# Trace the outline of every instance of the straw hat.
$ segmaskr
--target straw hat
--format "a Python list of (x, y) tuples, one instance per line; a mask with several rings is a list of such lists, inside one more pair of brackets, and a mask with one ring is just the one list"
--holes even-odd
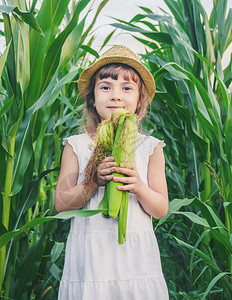
[(128, 48), (124, 46), (114, 46), (102, 54), (96, 62), (92, 64), (89, 68), (86, 68), (81, 74), (78, 83), (78, 87), (80, 95), (84, 100), (88, 92), (88, 88), (90, 81), (90, 79), (99, 68), (108, 64), (115, 63), (120, 63), (128, 65), (136, 70), (140, 75), (145, 85), (148, 95), (148, 103), (150, 103), (154, 97), (156, 88), (154, 79), (151, 73), (140, 61), (139, 57), (132, 51)]

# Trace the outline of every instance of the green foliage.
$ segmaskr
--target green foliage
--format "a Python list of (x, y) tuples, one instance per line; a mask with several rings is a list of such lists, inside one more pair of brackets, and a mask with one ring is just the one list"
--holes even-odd
[[(0, 163), (0, 186), (1, 190), (0, 199), (1, 206), (0, 219), (1, 248), (0, 253), (0, 295), (6, 299), (57, 298), (57, 288), (61, 274), (60, 266), (63, 262), (64, 243), (69, 225), (63, 221), (46, 222), (55, 219), (46, 215), (55, 215), (53, 199), (59, 168), (61, 152), (60, 147), (63, 136), (71, 133), (79, 126), (82, 113), (83, 102), (77, 96), (77, 82), (79, 75), (79, 70), (76, 65), (82, 62), (88, 63), (86, 52), (95, 53), (91, 46), (93, 36), (85, 47), (81, 48), (94, 24), (98, 15), (108, 0), (102, 2), (90, 25), (86, 28), (85, 23), (88, 17), (88, 11), (81, 20), (79, 15), (92, 2), (88, 0), (73, 1), (71, 11), (68, 7), (70, 0), (42, 0), (39, 8), (35, 9), (36, 1), (4, 1), (5, 5), (0, 5), (0, 11), (3, 17), (6, 48), (0, 59)], [(66, 214), (59, 217), (66, 218), (71, 216)]]
[(150, 106), (148, 116), (144, 125), (151, 134), (164, 139), (167, 145), (165, 152), (166, 157), (168, 186), (171, 200), (169, 214), (162, 220), (156, 223), (156, 231), (159, 238), (164, 271), (169, 287), (170, 294), (173, 299), (230, 299), (232, 292), (231, 278), (232, 268), (231, 253), (232, 247), (231, 241), (232, 217), (232, 163), (231, 159), (232, 139), (231, 133), (232, 111), (231, 95), (228, 89), (231, 84), (231, 60), (228, 67), (223, 70), (222, 57), (232, 41), (232, 10), (227, 8), (227, 1), (213, 1), (213, 10), (208, 17), (200, 1), (194, 0), (189, 1), (181, 0), (164, 0), (172, 14), (159, 15), (146, 8), (141, 7), (143, 13), (136, 15), (129, 23), (118, 19), (114, 26), (128, 31), (146, 47), (146, 54), (141, 56), (144, 62), (154, 75), (157, 87), (156, 96)]

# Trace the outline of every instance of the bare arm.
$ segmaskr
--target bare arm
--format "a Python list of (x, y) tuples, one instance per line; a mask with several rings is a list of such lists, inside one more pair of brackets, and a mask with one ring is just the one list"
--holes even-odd
[(162, 218), (167, 214), (169, 201), (168, 198), (168, 192), (165, 173), (165, 161), (164, 157), (163, 150), (160, 144), (154, 149), (153, 153), (150, 157), (148, 167), (148, 187), (144, 184), (146, 187), (140, 189), (137, 195), (138, 199), (146, 212), (147, 212), (154, 217), (158, 219)]
[(96, 182), (91, 182), (87, 185), (82, 183), (76, 185), (78, 179), (79, 173), (79, 168), (78, 159), (75, 153), (74, 153), (71, 145), (67, 143), (64, 149), (61, 162), (61, 167), (57, 183), (54, 200), (56, 212), (75, 210), (79, 209), (85, 205), (96, 192), (99, 186), (104, 185), (110, 180), (114, 177), (110, 174), (115, 171), (116, 163), (114, 162), (112, 157), (108, 157), (104, 158), (100, 164), (97, 169), (97, 178)]
[(113, 181), (125, 183), (126, 184), (117, 188), (121, 190), (127, 190), (135, 194), (138, 200), (141, 204), (145, 211), (152, 216), (158, 219), (162, 218), (167, 214), (168, 208), (168, 193), (165, 172), (165, 163), (163, 150), (160, 144), (154, 150), (152, 155), (150, 157), (148, 167), (148, 186), (142, 181), (135, 168), (127, 169), (125, 165), (121, 164), (117, 171), (126, 175), (129, 177), (114, 177)]
[(79, 173), (79, 168), (78, 159), (75, 153), (74, 153), (71, 145), (67, 143), (64, 149), (61, 162), (61, 167), (57, 183), (54, 200), (56, 212), (60, 212), (65, 211), (75, 210), (79, 209), (85, 205), (89, 200), (96, 192), (99, 186), (94, 182), (89, 185), (87, 189), (84, 187), (83, 183), (76, 185), (78, 179)]

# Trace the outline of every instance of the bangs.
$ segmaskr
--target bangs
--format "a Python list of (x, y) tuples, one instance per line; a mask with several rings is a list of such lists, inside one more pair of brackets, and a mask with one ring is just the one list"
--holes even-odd
[(99, 69), (97, 73), (96, 72), (96, 77), (99, 77), (100, 79), (109, 78), (109, 77), (115, 80), (119, 79), (118, 78), (118, 75), (120, 71), (123, 71), (123, 76), (124, 80), (129, 81), (131, 80), (132, 81), (138, 84), (141, 84), (142, 80), (140, 76), (136, 70), (131, 67), (127, 65), (114, 63), (115, 64), (110, 64), (106, 65)]

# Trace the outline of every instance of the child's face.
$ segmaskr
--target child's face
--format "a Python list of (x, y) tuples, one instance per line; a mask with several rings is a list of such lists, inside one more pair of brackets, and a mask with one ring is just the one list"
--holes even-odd
[(118, 79), (116, 80), (110, 77), (101, 79), (97, 76), (94, 91), (95, 101), (94, 105), (102, 121), (110, 118), (112, 112), (117, 108), (126, 108), (131, 114), (135, 113), (139, 103), (139, 85), (130, 79), (129, 81), (124, 79), (124, 70), (120, 70), (118, 74)]

